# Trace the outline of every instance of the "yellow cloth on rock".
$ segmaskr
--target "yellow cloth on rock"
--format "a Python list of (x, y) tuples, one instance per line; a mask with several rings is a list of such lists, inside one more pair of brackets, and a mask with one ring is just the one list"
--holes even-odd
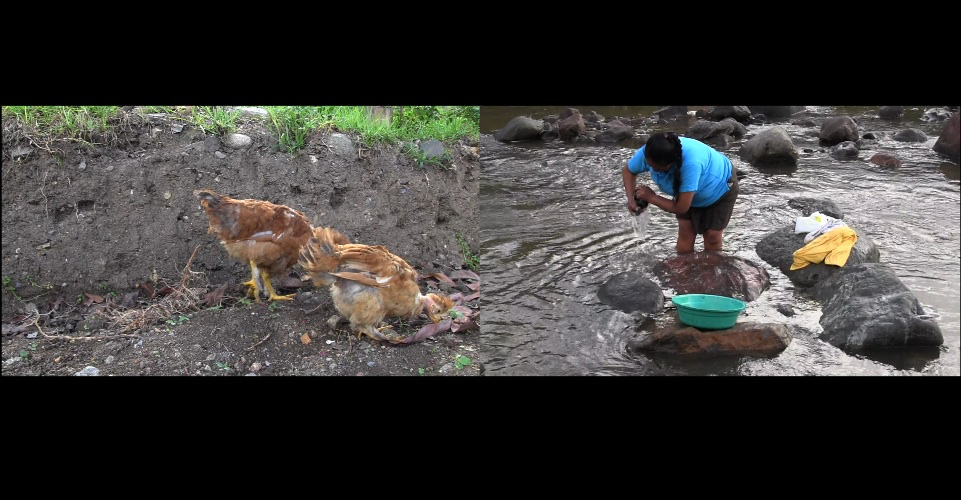
[(857, 240), (857, 236), (854, 230), (849, 227), (843, 226), (831, 230), (819, 236), (803, 247), (794, 252), (794, 261), (789, 270), (795, 270), (803, 268), (812, 263), (821, 263), (843, 267), (849, 258), (851, 251)]

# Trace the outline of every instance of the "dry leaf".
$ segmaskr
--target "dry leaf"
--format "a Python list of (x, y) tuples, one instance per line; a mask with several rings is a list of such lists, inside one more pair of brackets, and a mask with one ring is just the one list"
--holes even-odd
[(303, 333), (300, 337), (302, 344), (306, 345), (312, 342), (312, 341), (308, 333)]
[(452, 332), (464, 331), (475, 328), (479, 325), (472, 320), (468, 320), (461, 322), (455, 322), (451, 327)]
[(421, 341), (436, 334), (449, 330), (453, 323), (451, 319), (446, 319), (438, 323), (430, 323), (421, 328), (418, 332), (404, 339), (402, 343), (408, 344)]
[(428, 276), (438, 279), (441, 282), (454, 286), (456, 284), (451, 279), (444, 274), (439, 272), (434, 272), (436, 273), (432, 273)]
[(104, 297), (98, 295), (87, 293), (83, 293), (87, 298), (83, 301), (81, 305), (85, 307), (89, 306), (96, 303), (101, 303), (104, 301)]
[(449, 275), (453, 279), (467, 279), (480, 280), (480, 277), (475, 273), (471, 271), (467, 270), (455, 270)]
[(204, 299), (205, 304), (209, 307), (220, 305), (222, 301), (228, 285), (226, 282), (209, 293), (205, 294)]

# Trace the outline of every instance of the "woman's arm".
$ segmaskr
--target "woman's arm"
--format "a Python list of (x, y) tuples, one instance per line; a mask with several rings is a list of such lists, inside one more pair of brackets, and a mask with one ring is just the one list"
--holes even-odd
[(628, 210), (634, 215), (638, 214), (640, 210), (635, 201), (634, 195), (636, 184), (636, 178), (637, 176), (630, 171), (626, 165), (623, 169), (622, 173), (625, 191), (628, 199), (627, 206)]
[(676, 205), (672, 199), (657, 195), (652, 189), (647, 186), (639, 186), (636, 190), (638, 198), (658, 207), (667, 212), (677, 214), (682, 214), (688, 211), (694, 195), (694, 191), (688, 192), (680, 192)]

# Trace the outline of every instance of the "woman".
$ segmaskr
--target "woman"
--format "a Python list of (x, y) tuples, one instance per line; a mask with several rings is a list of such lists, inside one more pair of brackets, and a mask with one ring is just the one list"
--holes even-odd
[[(650, 204), (676, 215), (678, 226), (677, 253), (693, 253), (696, 234), (703, 234), (704, 250), (722, 250), (723, 230), (727, 227), (739, 189), (735, 171), (732, 163), (726, 156), (707, 145), (691, 138), (680, 138), (672, 132), (656, 133), (632, 156), (623, 170), (624, 185), (628, 200), (627, 208), (634, 216), (640, 212), (636, 199)], [(643, 185), (635, 188), (637, 175), (645, 171), (650, 171), (652, 179), (669, 198), (657, 195), (652, 189)]]

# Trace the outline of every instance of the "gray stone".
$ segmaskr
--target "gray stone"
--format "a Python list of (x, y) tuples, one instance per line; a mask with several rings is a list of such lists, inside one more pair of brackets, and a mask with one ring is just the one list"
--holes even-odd
[(265, 118), (269, 117), (269, 112), (265, 109), (257, 107), (238, 107), (234, 109), (242, 115), (252, 117), (256, 117)]
[(902, 117), (903, 113), (903, 106), (883, 106), (879, 108), (878, 116), (883, 119), (898, 119)]
[(763, 130), (742, 145), (740, 153), (742, 160), (760, 168), (767, 167), (796, 166), (799, 154), (792, 140), (783, 127), (777, 126)]
[(959, 124), (959, 115), (956, 111), (945, 125), (938, 139), (932, 149), (936, 152), (950, 157), (957, 163), (959, 158), (961, 158), (961, 124)]
[(937, 322), (924, 311), (917, 298), (900, 280), (889, 265), (881, 263), (861, 263), (844, 267), (836, 274), (821, 281), (814, 289), (815, 296), (822, 304), (822, 315), (820, 321), (823, 331), (818, 337), (837, 347), (847, 349), (906, 346), (939, 346), (943, 344), (943, 337)]
[(847, 160), (853, 160), (858, 158), (859, 150), (856, 143), (851, 141), (845, 141), (834, 146), (830, 154), (833, 158), (844, 161)]
[(505, 126), (498, 130), (493, 135), (495, 140), (502, 142), (522, 141), (527, 140), (539, 139), (544, 129), (544, 121), (538, 120), (523, 116), (518, 116), (509, 121)]
[(356, 157), (356, 151), (352, 141), (348, 136), (340, 133), (332, 133), (327, 140), (327, 145), (339, 156), (343, 158), (352, 159)]
[(816, 211), (828, 216), (838, 219), (844, 219), (844, 211), (832, 201), (828, 199), (803, 197), (797, 197), (789, 200), (788, 205), (793, 208), (800, 210), (803, 216), (809, 216)]
[(431, 139), (420, 143), (418, 147), (421, 152), (429, 159), (444, 157), (446, 150), (443, 142), (435, 139)]
[(664, 302), (663, 293), (658, 284), (640, 274), (632, 272), (622, 272), (611, 277), (597, 292), (599, 301), (621, 311), (629, 313), (635, 311), (651, 314), (662, 310)]
[(821, 142), (826, 145), (835, 145), (845, 141), (857, 141), (859, 137), (857, 123), (849, 116), (843, 115), (838, 117), (830, 118), (824, 121), (818, 136)]
[(732, 118), (741, 123), (747, 123), (751, 116), (752, 112), (747, 106), (716, 106), (708, 112), (709, 119), (720, 121), (726, 118)]
[(233, 133), (226, 136), (224, 140), (225, 144), (229, 147), (235, 149), (240, 149), (245, 148), (251, 145), (252, 140), (249, 136), (242, 134)]
[(16, 159), (16, 158), (30, 154), (33, 149), (28, 146), (17, 146), (12, 149), (10, 153), (12, 158)]
[(78, 376), (99, 376), (99, 369), (93, 366), (87, 366), (73, 375)]
[(909, 129), (902, 130), (896, 133), (893, 138), (894, 140), (902, 142), (924, 142), (927, 140), (927, 136), (921, 131), (917, 129), (913, 129), (909, 128)]

